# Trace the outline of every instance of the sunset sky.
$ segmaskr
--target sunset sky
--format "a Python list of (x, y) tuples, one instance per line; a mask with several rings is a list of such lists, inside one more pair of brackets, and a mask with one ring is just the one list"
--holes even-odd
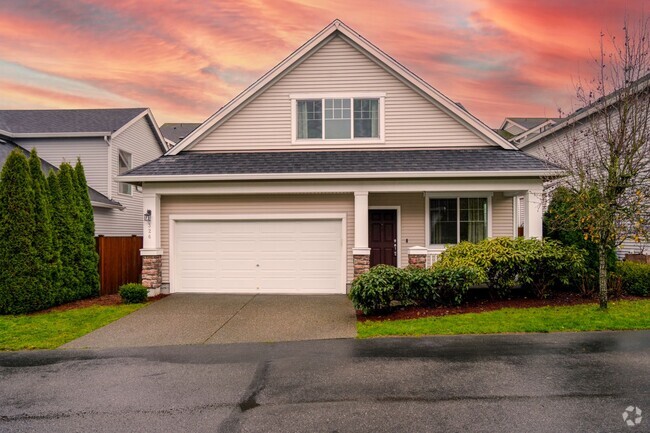
[(200, 122), (337, 17), (492, 127), (499, 125), (504, 116), (556, 116), (558, 108), (572, 109), (573, 82), (579, 77), (590, 77), (601, 33), (619, 33), (625, 14), (633, 18), (640, 14), (646, 0), (422, 0), (400, 1), (339, 0), (325, 1), (295, 0), (242, 1), (228, 0), (0, 0), (0, 109), (53, 108), (79, 108), (144, 106), (151, 107), (158, 122)]

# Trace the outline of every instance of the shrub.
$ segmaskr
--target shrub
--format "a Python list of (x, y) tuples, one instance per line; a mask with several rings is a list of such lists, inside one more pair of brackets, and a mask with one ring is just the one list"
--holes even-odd
[(391, 301), (400, 299), (404, 295), (406, 280), (403, 269), (387, 265), (377, 265), (355, 279), (352, 284), (349, 296), (353, 303), (356, 309), (360, 310), (365, 314), (375, 313), (389, 308)]
[(143, 285), (134, 283), (131, 283), (123, 285), (119, 288), (119, 294), (123, 302), (126, 304), (145, 303), (147, 300), (148, 294), (148, 290)]
[(85, 288), (87, 293), (91, 296), (98, 296), (100, 291), (100, 285), (98, 267), (99, 257), (96, 249), (94, 215), (92, 206), (89, 195), (87, 182), (84, 170), (80, 160), (78, 159), (72, 173), (77, 199), (77, 204), (79, 212), (80, 222), (83, 229), (81, 237), (81, 256), (83, 259), (80, 271), (82, 274), (82, 283)]
[(558, 241), (551, 240), (518, 239), (515, 246), (520, 253), (520, 258), (518, 280), (524, 288), (530, 289), (536, 298), (545, 298), (549, 296), (551, 289), (570, 285), (572, 281), (578, 280), (585, 271), (585, 252), (574, 246), (565, 246)]
[(650, 264), (638, 263), (626, 261), (618, 263), (616, 267), (616, 274), (621, 278), (623, 291), (624, 290), (627, 294), (639, 296), (648, 296), (650, 293)]
[(477, 284), (481, 281), (482, 272), (479, 267), (468, 265), (452, 265), (437, 263), (429, 271), (432, 275), (432, 279), (435, 283), (435, 286), (431, 288), (435, 293), (435, 298), (431, 296), (430, 299), (444, 305), (459, 305), (463, 302), (470, 287)]

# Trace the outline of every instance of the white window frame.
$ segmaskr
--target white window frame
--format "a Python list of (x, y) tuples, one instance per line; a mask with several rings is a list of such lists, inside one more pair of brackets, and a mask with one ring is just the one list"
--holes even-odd
[[(290, 94), (289, 97), (291, 105), (291, 144), (296, 145), (315, 145), (332, 144), (336, 145), (345, 144), (381, 144), (385, 143), (385, 101), (386, 93), (382, 92), (363, 92), (359, 93), (320, 93)], [(323, 100), (323, 113), (325, 109), (324, 99), (379, 99), (379, 136), (368, 138), (355, 138), (353, 125), (354, 119), (354, 106), (352, 101), (351, 106), (351, 139), (297, 139), (297, 102), (300, 100)], [(325, 130), (324, 121), (323, 121), (323, 138)]]
[[(122, 154), (125, 154), (129, 156), (130, 165), (129, 170), (133, 169), (133, 154), (129, 152), (124, 150), (118, 149), (118, 162), (117, 160), (118, 176), (120, 173), (120, 161), (122, 158)], [(127, 193), (122, 191), (123, 182), (118, 182), (118, 194), (126, 196), (133, 196), (133, 192), (134, 188), (133, 185), (126, 183), (129, 187), (129, 192)]]
[[(487, 198), (487, 238), (493, 238), (492, 231), (493, 222), (492, 213), (492, 202), (493, 192), (462, 192), (436, 193), (430, 192), (425, 194), (425, 240), (428, 249), (437, 252), (444, 251), (446, 248), (446, 244), (430, 244), (430, 236), (430, 199), (455, 199), (459, 200), (461, 198)], [(460, 227), (459, 220), (460, 206), (457, 206), (457, 239), (460, 239)]]

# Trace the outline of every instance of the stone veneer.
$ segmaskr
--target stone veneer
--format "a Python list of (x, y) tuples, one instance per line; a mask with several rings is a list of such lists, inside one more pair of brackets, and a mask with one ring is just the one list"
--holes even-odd
[(148, 289), (149, 289), (149, 296), (155, 296), (159, 294), (162, 284), (162, 255), (146, 255), (141, 257), (143, 261), (142, 266), (142, 285)]
[(353, 273), (354, 278), (369, 271), (370, 265), (370, 255), (362, 254), (364, 255), (353, 255), (354, 275)]
[(409, 266), (411, 266), (417, 268), (424, 269), (426, 266), (427, 257), (426, 254), (409, 254), (408, 259)]

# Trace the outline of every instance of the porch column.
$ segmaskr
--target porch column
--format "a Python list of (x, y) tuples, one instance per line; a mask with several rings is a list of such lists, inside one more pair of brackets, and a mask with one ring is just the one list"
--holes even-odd
[(353, 256), (354, 272), (354, 278), (368, 271), (370, 267), (370, 250), (368, 242), (368, 192), (354, 192), (354, 218), (355, 224)]
[(408, 260), (409, 266), (422, 269), (426, 268), (426, 264), (428, 251), (426, 247), (415, 246), (409, 248), (408, 253)]
[(541, 185), (537, 188), (527, 190), (524, 196), (524, 237), (542, 239), (543, 233), (543, 204), (542, 200), (543, 190)]
[(140, 251), (143, 260), (142, 265), (142, 283), (148, 290), (149, 296), (155, 296), (159, 295), (162, 284), (162, 252), (160, 240), (160, 194), (143, 192), (143, 247)]

